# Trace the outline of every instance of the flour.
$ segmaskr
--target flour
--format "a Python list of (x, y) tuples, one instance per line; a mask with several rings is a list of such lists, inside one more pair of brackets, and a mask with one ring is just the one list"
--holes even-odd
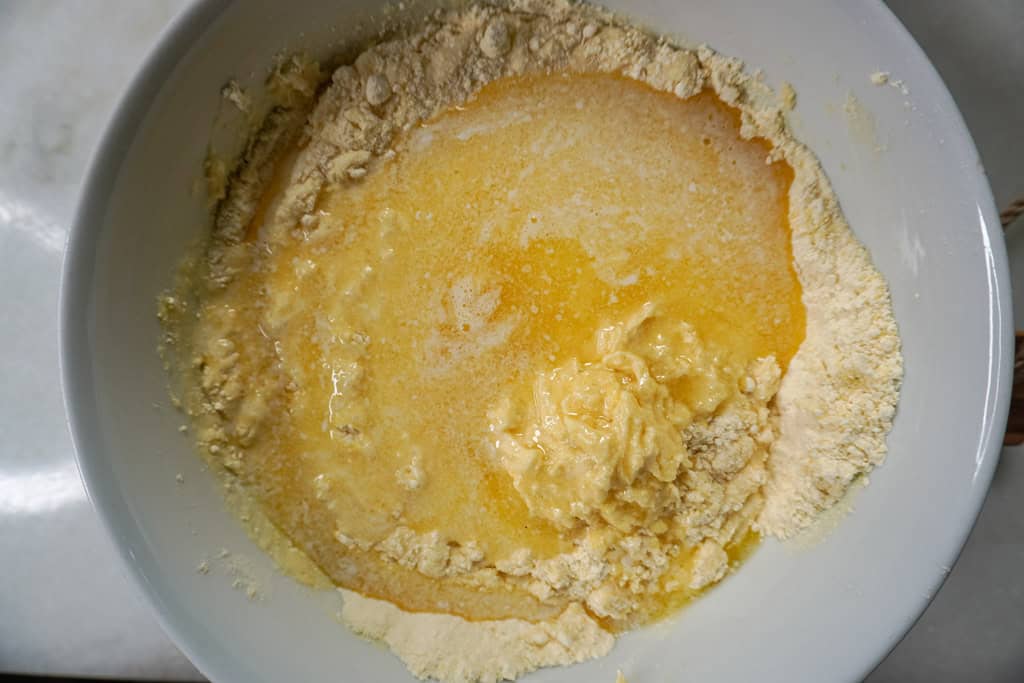
[(451, 683), (486, 683), (511, 680), (540, 667), (572, 664), (608, 654), (616, 640), (608, 632), (602, 629), (577, 605), (572, 605), (553, 621), (534, 623), (517, 619), (473, 622), (448, 614), (411, 613), (402, 611), (390, 603), (342, 590), (345, 603), (341, 614), (347, 625), (358, 634), (387, 643), (417, 678), (434, 678)]
[[(886, 286), (846, 224), (827, 179), (812, 153), (792, 137), (785, 116), (797, 97), (788, 85), (779, 95), (743, 70), (743, 64), (704, 47), (683, 50), (593, 7), (560, 1), (514, 0), (504, 6), (478, 5), (438, 12), (412, 31), (387, 38), (335, 71), (321, 94), (319, 65), (300, 58), (281, 59), (267, 87), (277, 103), (229, 183), (224, 161), (208, 163), (211, 192), (221, 200), (207, 257), (204, 283), (213, 293), (224, 289), (242, 272), (260, 265), (243, 234), (256, 212), (264, 210), (260, 238), (270, 244), (296, 239), (316, 240), (320, 219), (316, 202), (325, 186), (354, 186), (395, 156), (393, 141), (426, 119), (472, 98), (482, 86), (499, 78), (544, 73), (618, 73), (684, 99), (709, 89), (741, 113), (743, 138), (764, 137), (772, 146), (771, 158), (786, 161), (795, 171), (788, 202), (793, 256), (807, 314), (807, 335), (783, 377), (773, 357), (729, 373), (708, 363), (700, 372), (721, 375), (722, 395), (739, 392), (722, 410), (697, 417), (653, 381), (658, 358), (620, 339), (606, 339), (601, 362), (590, 368), (566, 367), (537, 390), (559, 397), (542, 416), (495, 412), (496, 453), (532, 513), (559, 526), (591, 530), (572, 550), (540, 561), (525, 549), (488, 566), (476, 544), (451, 544), (441, 530), (417, 532), (401, 524), (381, 540), (356, 538), (339, 528), (334, 540), (354, 552), (370, 554), (431, 579), (459, 581), (481, 591), (500, 584), (523, 590), (542, 604), (568, 600), (567, 607), (549, 620), (466, 620), (453, 615), (405, 612), (392, 604), (345, 591), (344, 620), (359, 634), (385, 642), (417, 676), (452, 681), (494, 681), (513, 678), (535, 668), (581, 661), (608, 653), (614, 640), (593, 615), (630, 622), (641, 596), (654, 590), (700, 590), (722, 579), (730, 569), (727, 549), (752, 527), (783, 539), (798, 533), (843, 497), (852, 483), (883, 460), (902, 375), (900, 344)], [(201, 447), (233, 473), (272, 409), (272, 399), (291, 390), (282, 378), (266, 376), (246, 388), (237, 350), (230, 346), (231, 313), (209, 323), (217, 341), (198, 364), (201, 405), (189, 406)], [(579, 477), (577, 490), (558, 488), (587, 435), (570, 430), (542, 434), (567, 398), (602, 384), (632, 410), (598, 417), (608, 427), (598, 480)], [(392, 475), (401, 487), (413, 492), (428, 484), (416, 452)], [(167, 296), (160, 305), (170, 345), (177, 340), (175, 327), (189, 310), (177, 298)], [(693, 550), (684, 573), (665, 574), (682, 547)], [(618, 416), (644, 436), (614, 442)], [(334, 426), (344, 439), (363, 438), (342, 414)], [(286, 320), (291, 310), (285, 298), (266, 313), (273, 320)], [(465, 325), (479, 325), (488, 316), (461, 306)], [(241, 110), (252, 105), (229, 85), (224, 95)], [(626, 373), (651, 395), (620, 387)], [(453, 299), (487, 303), (487, 292), (473, 292)], [(272, 185), (284, 188), (268, 206), (259, 202)], [(528, 443), (519, 433), (534, 433), (548, 441)], [(359, 355), (340, 359), (357, 372)], [(291, 149), (299, 149), (275, 170), (275, 162)], [(686, 477), (685, 493), (676, 487), (681, 471)], [(674, 524), (684, 535), (667, 542)], [(692, 338), (693, 353), (704, 353)]]
[[(615, 639), (595, 623), (579, 605), (571, 605), (553, 621), (534, 624), (520, 620), (505, 620), (493, 622), (468, 622), (463, 618), (449, 614), (414, 613), (404, 612), (390, 603), (342, 590), (344, 605), (341, 613), (344, 621), (356, 634), (385, 642), (417, 678), (434, 678), (451, 683), (488, 683), (512, 680), (535, 669), (568, 665), (608, 654)], [(451, 656), (457, 650), (460, 656)]]
[(874, 116), (852, 92), (848, 92), (842, 108), (851, 136), (855, 142), (871, 151), (875, 158), (887, 149), (887, 145), (880, 140), (878, 130)]
[(241, 112), (246, 113), (250, 112), (252, 105), (251, 98), (235, 80), (230, 80), (222, 89), (222, 96), (224, 100), (230, 103)]

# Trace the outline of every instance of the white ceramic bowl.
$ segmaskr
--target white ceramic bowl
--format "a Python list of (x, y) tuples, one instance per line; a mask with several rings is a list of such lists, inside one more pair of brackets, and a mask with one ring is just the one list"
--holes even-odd
[[(796, 132), (820, 155), (852, 226), (889, 282), (904, 344), (906, 378), (888, 459), (856, 501), (856, 509), (818, 546), (798, 551), (767, 541), (737, 574), (669, 623), (629, 633), (606, 659), (531, 675), (530, 681), (611, 681), (619, 667), (634, 681), (854, 681), (866, 675), (912, 625), (951, 568), (976, 516), (995, 465), (1008, 404), (1012, 343), (1008, 273), (1001, 230), (976, 151), (949, 94), (926, 58), (895, 18), (878, 2), (638, 0), (606, 3), (685, 42), (703, 42), (764, 69), (770, 82), (791, 81), (799, 95)], [(323, 57), (360, 34), (359, 22), (378, 9), (374, 0), (210, 1), (197, 2), (171, 25), (133, 82), (111, 123), (89, 173), (70, 240), (63, 281), (61, 349), (66, 402), (82, 473), (93, 502), (168, 633), (204, 674), (220, 683), (300, 681), (406, 681), (410, 676), (389, 652), (354, 637), (335, 621), (336, 597), (304, 589), (279, 576), (224, 508), (218, 488), (177, 428), (183, 419), (167, 406), (166, 379), (155, 350), (159, 338), (154, 302), (188, 243), (204, 228), (205, 208), (190, 192), (211, 134), (221, 86), (229, 76), (254, 84), (278, 51), (302, 48)], [(268, 596), (252, 603), (218, 572), (215, 556), (221, 547), (249, 556)], [(870, 126), (862, 120), (851, 128), (841, 106), (850, 90), (872, 115), (884, 152), (874, 152)], [(868, 75), (881, 69), (904, 81), (910, 93), (870, 84)], [(209, 577), (196, 572), (203, 558), (213, 558)]]

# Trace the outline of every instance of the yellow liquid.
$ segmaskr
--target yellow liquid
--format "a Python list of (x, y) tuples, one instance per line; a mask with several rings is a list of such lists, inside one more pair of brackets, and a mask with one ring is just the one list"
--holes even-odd
[[(422, 533), (440, 529), (453, 543), (478, 542), (490, 564), (525, 546), (539, 559), (570, 550), (572, 544), (546, 522), (530, 517), (506, 474), (488, 458), (486, 410), (501, 396), (529, 390), (535, 375), (571, 358), (591, 359), (595, 330), (634, 314), (644, 302), (653, 302), (659, 314), (684, 320), (731, 362), (739, 365), (773, 354), (784, 369), (804, 337), (804, 311), (790, 253), (787, 194), (792, 175), (786, 164), (766, 164), (767, 144), (740, 139), (738, 115), (708, 93), (684, 101), (620, 76), (550, 76), (501, 80), (485, 87), (474, 100), (408, 133), (392, 160), (377, 162), (364, 179), (325, 190), (318, 203), (324, 217), (308, 240), (276, 248), (269, 272), (248, 274), (244, 297), (257, 298), (261, 291), (289, 293), (288, 305), (253, 320), (253, 328), (279, 342), (277, 354), (294, 372), (298, 385), (267, 439), (247, 452), (247, 477), (276, 523), (339, 583), (416, 610), (452, 611), (471, 618), (536, 617), (552, 613), (520, 590), (495, 596), (435, 581), (375, 560), (375, 554), (343, 548), (333, 534), (381, 540), (399, 523)], [(395, 473), (416, 464), (423, 472), (420, 488), (403, 487)], [(351, 333), (369, 341), (357, 359), (364, 372), (353, 380)]]

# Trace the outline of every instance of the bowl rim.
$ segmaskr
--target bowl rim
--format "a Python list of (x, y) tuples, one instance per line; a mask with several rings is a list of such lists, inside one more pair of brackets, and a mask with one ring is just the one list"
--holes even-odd
[(975, 453), (974, 484), (968, 511), (951, 535), (947, 561), (937, 571), (926, 591), (905, 618), (902, 633), (893, 639), (890, 645), (879, 652), (874, 662), (864, 666), (858, 681), (872, 673), (906, 637), (922, 617), (952, 572), (976, 524), (989, 491), (1002, 450), (1002, 442), (1009, 413), (1012, 387), (1015, 343), (1011, 280), (1004, 233), (989, 181), (973, 136), (945, 81), (925, 51), (902, 22), (883, 0), (874, 0), (871, 8), (891, 22), (907, 50), (916, 56), (937, 85), (939, 104), (947, 113), (952, 127), (962, 138), (969, 152), (978, 162), (970, 177), (973, 192), (978, 200), (977, 208), (987, 268), (989, 303), (988, 370), (986, 400), (987, 421), (983, 422)]
[[(65, 417), (82, 483), (108, 537), (115, 547), (126, 575), (151, 606), (162, 629), (201, 673), (211, 680), (229, 679), (233, 667), (201, 644), (195, 621), (174, 610), (138, 561), (134, 545), (137, 526), (119, 492), (110, 486), (104, 457), (90, 444), (93, 425), (81, 408), (93, 399), (91, 374), (80, 370), (89, 364), (88, 346), (78, 342), (90, 336), (90, 294), (88, 288), (72, 285), (91, 281), (95, 268), (95, 247), (124, 158), (154, 100), (177, 65), (211, 23), (231, 5), (234, 0), (192, 0), (160, 34), (120, 98), (87, 167), (68, 235), (61, 271), (58, 316), (58, 360)], [(985, 415), (976, 447), (974, 481), (965, 513), (948, 535), (946, 566), (939, 567), (915, 604), (901, 619), (902, 627), (888, 642), (878, 644), (874, 658), (866, 658), (855, 680), (861, 680), (873, 671), (911, 630), (940, 589), (960, 555), (983, 505), (997, 464), (1009, 408), (1014, 347), (1010, 279), (1004, 237), (985, 170), (979, 163), (968, 177), (972, 195), (976, 197), (988, 279), (988, 370)], [(950, 128), (962, 138), (967, 150), (978, 158), (977, 148), (960, 111), (936, 68), (903, 24), (881, 0), (872, 0), (864, 10), (882, 15), (880, 19), (893, 25), (903, 48), (918, 58), (936, 81), (940, 105), (949, 113)]]

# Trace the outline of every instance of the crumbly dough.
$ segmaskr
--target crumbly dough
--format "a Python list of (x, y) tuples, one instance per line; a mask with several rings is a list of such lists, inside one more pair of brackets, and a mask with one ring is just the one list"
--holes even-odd
[[(595, 344), (600, 361), (582, 365), (575, 359), (538, 377), (532, 391), (534, 400), (526, 414), (519, 414), (508, 400), (498, 405), (490, 414), (496, 453), (532, 514), (567, 530), (582, 525), (589, 531), (573, 555), (515, 569), (535, 576), (530, 590), (543, 599), (566, 589), (598, 616), (627, 621), (639, 607), (639, 596), (663, 589), (672, 555), (683, 545), (695, 548), (689, 576), (684, 579), (691, 589), (699, 590), (723, 577), (729, 567), (725, 548), (754, 517), (763, 502), (758, 493), (765, 480), (765, 457), (774, 437), (768, 405), (779, 387), (780, 370), (773, 357), (759, 359), (739, 375), (716, 362), (721, 354), (705, 347), (688, 323), (661, 319), (649, 304), (631, 319), (601, 330)], [(687, 377), (705, 382), (701, 403), (689, 404), (674, 398), (668, 386)]]
[[(491, 430), (495, 434), (497, 454), (533, 515), (546, 518), (563, 527), (604, 524), (630, 532), (652, 527), (662, 519), (678, 516), (696, 521), (685, 525), (697, 540), (714, 534), (696, 518), (719, 518), (702, 510), (693, 510), (674, 485), (681, 471), (710, 470), (713, 475), (702, 488), (727, 508), (741, 507), (752, 491), (733, 491), (734, 502), (724, 490), (710, 493), (714, 478), (733, 478), (748, 465), (757, 446), (771, 442), (767, 403), (776, 393), (781, 372), (772, 357), (757, 362), (744, 377), (728, 377), (715, 362), (716, 354), (704, 347), (693, 328), (685, 322), (658, 320), (650, 303), (632, 319), (600, 331), (595, 344), (600, 361), (581, 366), (576, 359), (538, 377), (532, 392), (535, 399), (527, 415), (517, 415), (507, 400), (491, 413)], [(720, 403), (711, 397), (702, 411), (673, 397), (669, 383), (694, 376), (707, 380), (706, 395), (730, 395), (732, 386), (741, 381), (750, 389), (730, 404), (727, 416), (713, 416)], [(701, 458), (715, 439), (712, 458)], [(736, 430), (722, 423), (737, 420)], [(759, 478), (753, 476), (753, 491), (758, 488)], [(747, 437), (751, 432), (760, 435), (760, 441)], [(738, 442), (728, 438), (732, 434), (742, 437)]]
[[(297, 57), (280, 61), (268, 87), (277, 102), (229, 181), (223, 161), (208, 163), (211, 186), (221, 200), (210, 243), (176, 292), (161, 298), (159, 312), (166, 329), (164, 344), (197, 359), (183, 373), (196, 379), (184, 398), (200, 448), (231, 478), (239, 472), (247, 449), (292, 387), (286, 375), (250, 371), (245, 353), (229, 340), (237, 314), (226, 308), (203, 320), (204, 335), (184, 340), (193, 312), (188, 298), (198, 276), (212, 299), (258, 262), (244, 232), (258, 211), (263, 216), (259, 237), (269, 245), (316, 234), (318, 197), (325, 186), (358, 182), (391, 155), (395, 137), (502, 77), (548, 72), (618, 73), (684, 99), (708, 89), (741, 113), (743, 138), (763, 137), (794, 172), (788, 200), (792, 251), (807, 317), (806, 337), (784, 374), (771, 356), (742, 369), (723, 365), (684, 321), (666, 321), (649, 307), (597, 335), (597, 363), (561, 365), (535, 381), (533, 411), (506, 400), (491, 407), (494, 453), (533, 516), (559, 527), (590, 530), (572, 550), (537, 560), (525, 549), (488, 567), (474, 543), (451, 545), (441, 529), (421, 533), (400, 524), (381, 540), (354, 537), (339, 529), (333, 539), (344, 547), (432, 580), (451, 580), (484, 592), (511, 585), (546, 605), (569, 605), (534, 623), (521, 619), (469, 621), (453, 615), (405, 612), (392, 604), (345, 590), (344, 619), (356, 632), (387, 643), (416, 676), (452, 681), (508, 680), (538, 667), (572, 663), (607, 653), (614, 640), (597, 619), (631, 620), (643, 595), (660, 590), (699, 590), (725, 577), (731, 563), (726, 548), (751, 527), (783, 539), (796, 534), (842, 497), (852, 482), (884, 459), (902, 373), (900, 346), (886, 284), (848, 228), (828, 181), (813, 154), (793, 138), (784, 115), (796, 100), (790, 88), (780, 99), (735, 61), (705, 47), (684, 50), (590, 6), (535, 0), (515, 0), (503, 6), (479, 5), (439, 12), (419, 27), (376, 44), (334, 72), (322, 94), (319, 65)], [(708, 378), (708, 403), (692, 404), (674, 399), (666, 383), (690, 375)], [(349, 369), (334, 380), (358, 382), (367, 341), (352, 330), (339, 363)], [(405, 490), (415, 491), (429, 483), (415, 451), (393, 478)], [(342, 408), (333, 427), (346, 440), (364, 439)], [(683, 544), (693, 550), (683, 574), (665, 573)], [(286, 319), (292, 304), (285, 296), (266, 312), (269, 319)], [(280, 173), (278, 159), (298, 148)], [(262, 202), (271, 187), (277, 188), (273, 202)], [(682, 536), (664, 543), (673, 528)]]

